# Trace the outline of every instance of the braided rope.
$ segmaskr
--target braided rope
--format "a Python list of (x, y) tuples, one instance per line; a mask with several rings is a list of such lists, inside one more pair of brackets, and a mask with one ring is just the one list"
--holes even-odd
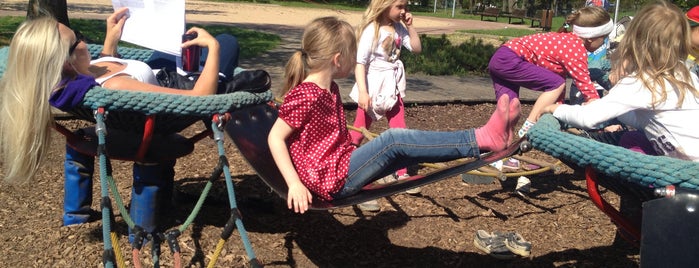
[(686, 188), (699, 189), (699, 163), (661, 156), (651, 156), (631, 151), (622, 147), (606, 144), (561, 131), (561, 126), (558, 120), (550, 114), (546, 114), (531, 128), (527, 134), (532, 145), (537, 149), (554, 157), (581, 167), (591, 166), (596, 170), (607, 175), (620, 178), (651, 187), (660, 187), (672, 184)]
[(261, 93), (237, 92), (226, 94), (199, 96), (187, 96), (174, 94), (170, 94), (147, 92), (141, 92), (122, 90), (111, 90), (100, 87), (95, 87), (87, 92), (83, 100), (82, 105), (93, 110), (103, 106), (108, 111), (134, 111), (148, 115), (165, 113), (170, 114), (208, 117), (218, 113), (222, 113), (252, 105), (267, 102), (272, 99), (272, 92), (268, 91)]

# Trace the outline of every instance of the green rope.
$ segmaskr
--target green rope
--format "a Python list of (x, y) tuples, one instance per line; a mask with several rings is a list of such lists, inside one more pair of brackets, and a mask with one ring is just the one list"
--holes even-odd
[(201, 96), (189, 96), (174, 94), (120, 90), (111, 90), (100, 87), (95, 87), (87, 92), (83, 100), (82, 105), (92, 110), (102, 107), (108, 111), (125, 111), (136, 112), (148, 115), (165, 113), (170, 114), (186, 116), (210, 117), (212, 114), (223, 113), (248, 106), (267, 102), (272, 99), (272, 92), (268, 91), (261, 93), (236, 92), (224, 94)]
[(561, 131), (560, 122), (549, 113), (541, 117), (537, 123), (528, 132), (528, 136), (531, 143), (535, 148), (563, 161), (582, 167), (592, 166), (597, 171), (613, 177), (621, 178), (650, 187), (662, 187), (671, 184), (686, 188), (699, 189), (699, 163), (662, 156), (651, 156), (631, 151), (622, 147), (606, 144), (572, 134)]

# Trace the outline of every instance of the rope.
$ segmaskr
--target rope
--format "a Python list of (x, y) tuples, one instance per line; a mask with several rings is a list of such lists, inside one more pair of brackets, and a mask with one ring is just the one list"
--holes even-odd
[(559, 121), (550, 114), (542, 116), (536, 124), (531, 128), (527, 134), (532, 145), (537, 149), (554, 157), (581, 167), (591, 166), (596, 170), (607, 175), (620, 178), (650, 187), (662, 187), (671, 184), (686, 188), (699, 189), (699, 163), (662, 156), (651, 156), (634, 152), (625, 148), (606, 144), (590, 139), (563, 132)]
[(223, 113), (243, 107), (266, 102), (272, 99), (272, 92), (268, 91), (261, 93), (237, 92), (227, 94), (223, 94), (202, 96), (190, 96), (149, 92), (144, 92), (121, 90), (111, 90), (100, 87), (95, 87), (87, 92), (83, 100), (82, 105), (92, 110), (102, 107), (108, 111), (126, 111), (142, 113), (146, 115), (166, 113), (183, 116), (191, 116), (208, 117), (214, 114)]

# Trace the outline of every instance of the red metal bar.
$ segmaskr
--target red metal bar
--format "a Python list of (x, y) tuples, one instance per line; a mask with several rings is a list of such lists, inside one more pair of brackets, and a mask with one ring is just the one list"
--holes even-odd
[(591, 200), (595, 205), (611, 219), (611, 221), (624, 231), (632, 237), (629, 237), (622, 234), (623, 237), (631, 243), (639, 247), (641, 239), (641, 234), (640, 227), (634, 224), (620, 213), (619, 211), (603, 199), (600, 195), (597, 180), (597, 175), (592, 167), (586, 167), (585, 173), (587, 184), (587, 190)]

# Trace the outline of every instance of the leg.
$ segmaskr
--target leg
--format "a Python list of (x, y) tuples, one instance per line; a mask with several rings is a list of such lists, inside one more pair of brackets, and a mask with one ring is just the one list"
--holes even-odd
[(79, 153), (67, 145), (64, 166), (65, 179), (64, 186), (64, 205), (63, 226), (88, 222), (90, 216), (92, 199), (92, 189), (93, 183), (92, 181), (94, 169), (94, 157)]
[(535, 123), (541, 115), (544, 108), (549, 105), (556, 103), (559, 100), (563, 93), (565, 88), (565, 83), (562, 83), (557, 87), (549, 91), (542, 93), (537, 99), (532, 108), (532, 110), (527, 118), (528, 121)]
[[(359, 108), (356, 111), (355, 120), (353, 126), (356, 128), (361, 128), (363, 127), (367, 129), (371, 126), (372, 122), (373, 122), (370, 116), (363, 109)], [(361, 145), (362, 141), (363, 141), (364, 137), (362, 133), (358, 131), (351, 130), (350, 132), (351, 142), (357, 146)]]
[(621, 135), (619, 142), (619, 146), (626, 148), (633, 151), (649, 155), (658, 155), (653, 148), (653, 146), (642, 131), (629, 131)]
[[(404, 129), (407, 128), (405, 121), (405, 111), (404, 104), (402, 98), (398, 95), (398, 99), (395, 105), (391, 110), (386, 113), (386, 117), (388, 121), (389, 128), (400, 128)], [(407, 175), (407, 168), (402, 168), (395, 172), (399, 178)]]
[[(216, 36), (216, 38), (220, 45), (219, 58), (219, 72), (223, 74), (228, 78), (232, 78), (235, 70), (238, 66), (239, 61), (240, 47), (237, 38), (229, 34), (220, 34)], [(203, 47), (202, 52), (201, 61), (200, 65), (203, 66), (205, 63), (206, 56), (208, 55), (208, 49)]]
[[(172, 198), (172, 186), (174, 178), (174, 168), (175, 160), (166, 162), (152, 164), (138, 163), (134, 163), (133, 168), (133, 184), (131, 202), (129, 210), (130, 215), (136, 225), (141, 227), (147, 233), (153, 233), (158, 226), (158, 213), (162, 213), (163, 202)], [(133, 230), (129, 230), (129, 239), (132, 243), (134, 238)]]
[[(221, 49), (219, 53), (219, 72), (223, 73), (226, 77), (232, 77), (234, 73), (235, 69), (238, 65), (240, 49), (237, 39), (233, 36), (228, 34), (221, 34), (216, 36), (216, 38), (219, 42)], [(158, 51), (154, 51), (150, 58), (146, 62), (152, 69), (161, 69), (166, 67), (175, 69), (176, 65), (176, 58), (175, 56)], [(202, 53), (200, 65), (203, 66), (205, 62), (208, 52), (208, 48), (203, 48)]]
[(424, 162), (441, 162), (453, 160), (465, 157), (478, 157), (480, 153), (473, 129), (449, 132), (441, 131), (428, 131), (408, 129), (389, 129), (376, 138), (360, 147), (351, 154), (348, 175), (345, 185), (341, 191), (332, 196), (336, 198), (341, 198), (357, 193), (365, 185), (375, 180), (391, 173), (400, 168)]

